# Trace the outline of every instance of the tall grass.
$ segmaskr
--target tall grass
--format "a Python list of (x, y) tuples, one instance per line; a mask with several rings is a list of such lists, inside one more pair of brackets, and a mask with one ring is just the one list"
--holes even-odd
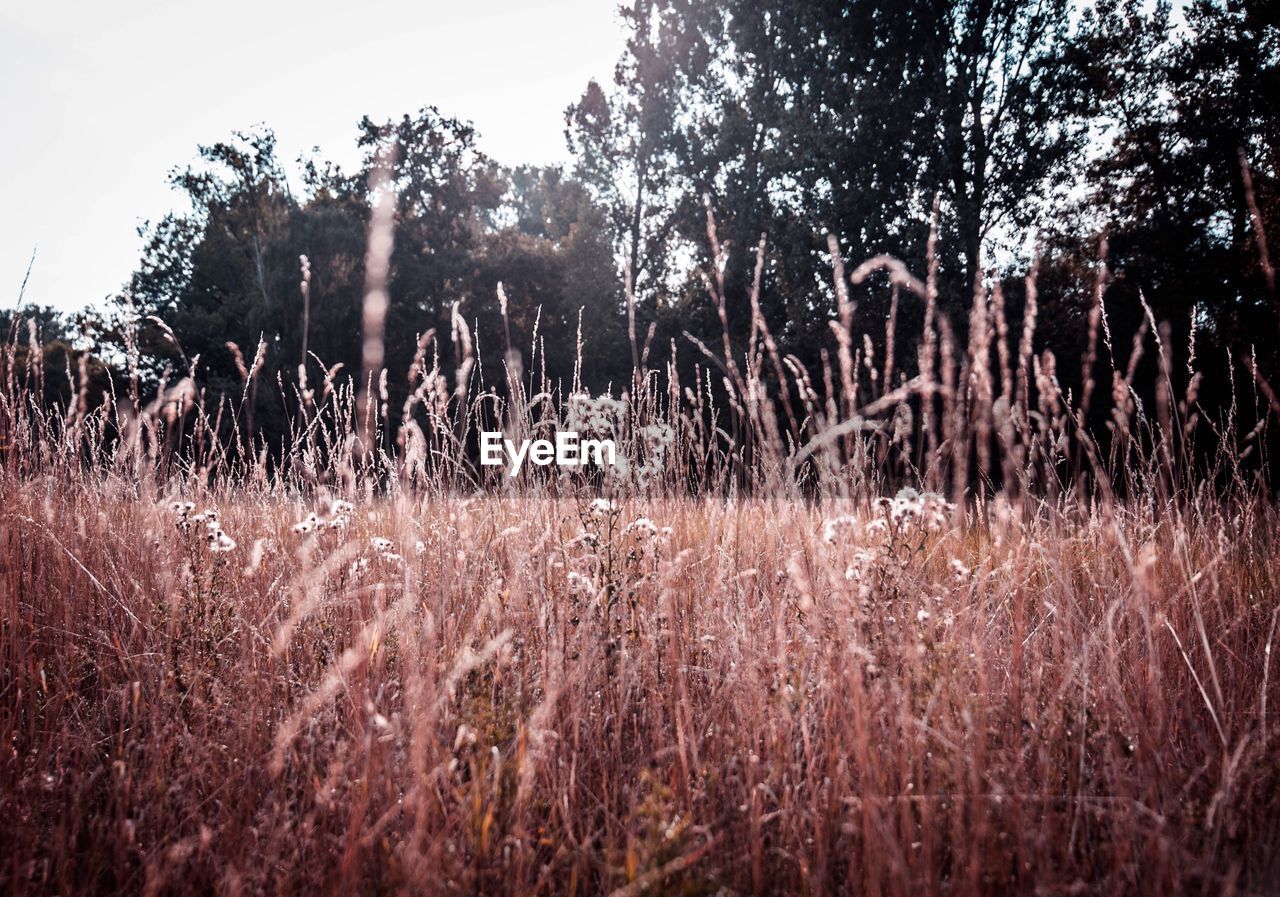
[[(401, 411), (389, 410), (377, 305), (367, 315), (364, 381), (299, 377), (295, 433), (279, 453), (256, 437), (247, 414), (265, 347), (242, 366), (245, 400), (205, 404), (194, 365), (159, 382), (146, 402), (134, 351), (120, 394), (49, 410), (39, 398), (39, 345), (11, 338), (1, 363), (0, 562), (0, 875), (7, 893), (365, 892), (559, 894), (1268, 893), (1280, 882), (1280, 773), (1272, 650), (1279, 616), (1280, 520), (1265, 483), (1268, 385), (1258, 377), (1263, 413), (1201, 420), (1194, 372), (1173, 372), (1167, 331), (1143, 327), (1125, 360), (1110, 343), (1100, 273), (1085, 348), (1086, 389), (1064, 395), (1051, 353), (1035, 353), (1035, 274), (1021, 321), (1008, 321), (1000, 289), (976, 289), (964, 345), (941, 310), (932, 259), (922, 281), (891, 258), (874, 259), (846, 275), (833, 242), (836, 357), (813, 373), (778, 351), (753, 291), (749, 345), (733, 346), (719, 264), (706, 281), (725, 327), (719, 352), (690, 338), (701, 365), (688, 383), (675, 364), (653, 372), (631, 328), (635, 376), (620, 396), (593, 396), (540, 379), (536, 345), (486, 385), (462, 313), (453, 315), (454, 370), (441, 369), (438, 334), (423, 334)], [(617, 438), (625, 466), (593, 474), (530, 468), (514, 479), (471, 462), (476, 431), (500, 427), (521, 438), (562, 427)], [(895, 297), (881, 346), (914, 337), (918, 363), (907, 378), (862, 338), (847, 286), (887, 272)], [(1157, 396), (1149, 416), (1135, 399), (1134, 376), (1142, 352), (1157, 358)], [(897, 307), (924, 303), (924, 333), (895, 335)], [(1111, 408), (1105, 441), (1088, 432), (1089, 406)]]

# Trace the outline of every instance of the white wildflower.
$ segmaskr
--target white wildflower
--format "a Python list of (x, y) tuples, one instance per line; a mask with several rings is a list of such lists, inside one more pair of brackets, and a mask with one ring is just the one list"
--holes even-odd
[(220, 528), (214, 528), (209, 531), (207, 538), (210, 550), (217, 553), (230, 552), (236, 548), (237, 543)]
[(301, 521), (293, 526), (293, 531), (297, 533), (304, 534), (309, 533), (321, 526), (321, 519), (312, 511)]
[(189, 516), (196, 506), (190, 502), (176, 501), (170, 504), (170, 509), (174, 516), (174, 521), (177, 528), (185, 532), (189, 530), (192, 525)]
[(835, 543), (842, 535), (851, 535), (856, 528), (858, 521), (854, 516), (846, 514), (828, 520), (824, 523), (823, 532), (823, 540), (828, 543)]
[(852, 562), (845, 571), (846, 581), (861, 582), (870, 570), (876, 559), (874, 555), (865, 551), (859, 551), (852, 557)]
[(597, 437), (614, 435), (620, 429), (620, 423), (626, 413), (626, 407), (624, 403), (607, 395), (593, 397), (585, 393), (577, 393), (570, 396), (566, 416), (566, 428), (582, 433), (587, 433)]
[(592, 500), (589, 506), (589, 511), (592, 517), (597, 519), (617, 513), (619, 509), (617, 503), (609, 499), (601, 497)]
[(652, 539), (656, 537), (658, 533), (658, 529), (651, 519), (644, 517), (640, 517), (623, 529), (623, 534), (634, 533), (637, 538), (645, 540)]
[(894, 524), (900, 527), (910, 525), (923, 514), (924, 504), (919, 493), (913, 488), (907, 487), (900, 490), (890, 504), (889, 509), (889, 517)]

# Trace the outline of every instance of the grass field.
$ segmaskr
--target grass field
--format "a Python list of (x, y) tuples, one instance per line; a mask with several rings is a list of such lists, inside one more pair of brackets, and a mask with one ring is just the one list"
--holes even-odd
[[(255, 451), (234, 455), (189, 385), (160, 386), (156, 398), (40, 411), (16, 341), (6, 350), (0, 524), (0, 879), (5, 893), (853, 894), (1274, 893), (1280, 878), (1280, 700), (1271, 658), (1280, 612), (1280, 513), (1243, 461), (1264, 431), (1223, 424), (1217, 462), (1199, 468), (1189, 445), (1194, 396), (1175, 404), (1170, 377), (1150, 421), (1118, 389), (1107, 456), (1073, 424), (1084, 415), (1056, 390), (1051, 359), (1030, 353), (1033, 318), (1014, 350), (997, 306), (976, 305), (967, 349), (928, 331), (919, 376), (895, 390), (856, 385), (861, 356), (845, 342), (826, 397), (775, 355), (765, 331), (724, 384), (740, 401), (732, 437), (707, 425), (700, 383), (659, 414), (663, 394), (639, 386), (626, 402), (575, 397), (550, 411), (510, 383), (507, 428), (566, 421), (617, 431), (634, 463), (624, 483), (569, 477), (464, 483), (456, 433), (475, 430), (465, 385), (420, 370), (394, 457), (360, 459), (357, 399), (339, 386), (301, 404), (302, 435), (276, 468)], [(798, 425), (760, 397), (764, 370), (793, 371)], [(861, 420), (902, 421), (905, 408), (919, 425), (872, 428)]]

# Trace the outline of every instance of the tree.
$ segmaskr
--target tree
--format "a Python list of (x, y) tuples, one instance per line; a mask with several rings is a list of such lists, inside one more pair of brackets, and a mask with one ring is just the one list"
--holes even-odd
[[(1257, 226), (1246, 188), (1242, 159), (1249, 164), (1254, 202), (1263, 234), (1276, 232), (1276, 194), (1280, 121), (1273, 98), (1280, 93), (1280, 29), (1275, 10), (1263, 3), (1201, 0), (1185, 8), (1186, 28), (1174, 30), (1167, 3), (1148, 11), (1139, 3), (1114, 0), (1101, 4), (1086, 24), (1088, 55), (1096, 62), (1092, 72), (1102, 96), (1101, 117), (1109, 140), (1091, 170), (1097, 184), (1088, 206), (1109, 235), (1116, 305), (1138, 309), (1141, 295), (1159, 317), (1185, 329), (1195, 320), (1201, 337), (1239, 354), (1279, 325), (1275, 293), (1264, 270)], [(1264, 340), (1258, 355), (1268, 369), (1276, 370), (1275, 340)]]
[[(263, 347), (259, 376), (271, 382), (284, 365), (285, 335), (295, 331), (302, 312), (298, 286), (298, 257), (304, 252), (296, 238), (300, 206), (277, 159), (275, 136), (268, 130), (235, 134), (232, 140), (199, 147), (199, 163), (174, 172), (170, 182), (190, 202), (191, 212), (173, 212), (144, 232), (146, 242), (142, 260), (117, 308), (123, 317), (121, 327), (137, 327), (139, 352), (153, 380), (165, 366), (185, 375), (197, 362), (211, 401), (241, 396), (243, 372)], [(286, 424), (278, 400), (268, 401), (264, 395), (260, 406), (252, 402), (246, 414), (277, 434)], [(288, 362), (297, 365), (297, 350), (290, 340)], [(117, 342), (126, 343), (124, 333), (116, 333)]]
[[(335, 364), (358, 376), (362, 362), (361, 325), (371, 196), (368, 177), (383, 146), (392, 146), (390, 180), (396, 192), (395, 239), (389, 274), (385, 358), (393, 419), (407, 391), (405, 378), (421, 335), (434, 328), (438, 336), (435, 350), (446, 370), (451, 365), (450, 320), (455, 304), (469, 321), (482, 325), (478, 346), (490, 353), (488, 370), (501, 370), (504, 333), (496, 292), (499, 281), (507, 283), (513, 344), (527, 350), (537, 324), (540, 370), (567, 386), (573, 375), (579, 314), (588, 337), (581, 376), (592, 387), (619, 376), (620, 298), (603, 214), (583, 186), (554, 169), (504, 170), (477, 150), (472, 126), (428, 108), (383, 124), (362, 120), (359, 146), (366, 151), (359, 170), (350, 174), (317, 158), (305, 161), (296, 191), (276, 157), (275, 137), (264, 129), (199, 149), (199, 163), (173, 173), (172, 182), (191, 205), (146, 229), (146, 249), (127, 291), (117, 300), (114, 342), (123, 355), (136, 329), (145, 385), (155, 385), (165, 371), (195, 375), (211, 406), (226, 398), (271, 446), (277, 446), (295, 414), (301, 365), (308, 364), (311, 387)], [(255, 382), (285, 385), (285, 394), (245, 386), (249, 372)]]
[(608, 214), (622, 268), (629, 272), (636, 295), (651, 299), (665, 298), (669, 292), (677, 206), (689, 203), (688, 185), (680, 183), (674, 144), (681, 138), (676, 128), (682, 96), (680, 87), (688, 67), (680, 61), (698, 58), (697, 47), (686, 42), (683, 33), (669, 27), (660, 4), (649, 0), (634, 0), (631, 7), (619, 10), (631, 31), (625, 52), (616, 69), (612, 95), (595, 81), (589, 82), (581, 98), (566, 110), (566, 138), (576, 158), (575, 176), (593, 187), (597, 200)]
[(1081, 158), (1090, 99), (1071, 56), (1070, 0), (959, 0), (948, 5), (942, 21), (945, 32), (938, 137), (944, 183), (964, 261), (962, 289), (971, 288), (985, 265), (983, 250), (1001, 227), (1016, 236), (1054, 215), (1055, 183), (1075, 184), (1070, 176)]
[[(585, 385), (595, 390), (627, 383), (631, 358), (619, 350), (626, 345), (624, 306), (619, 279), (615, 276), (613, 248), (603, 209), (594, 202), (586, 187), (557, 168), (521, 167), (509, 172), (510, 189), (504, 201), (504, 211), (512, 223), (488, 236), (483, 259), (483, 278), (478, 289), (492, 295), (501, 281), (508, 296), (512, 345), (524, 353), (526, 364), (537, 361), (539, 376), (544, 368), (550, 381), (571, 387), (577, 358), (579, 331), (583, 339), (580, 377)], [(534, 359), (530, 344), (536, 328), (539, 338), (538, 359)]]
[[(47, 408), (65, 413), (73, 401), (84, 400), (75, 407), (82, 414), (100, 406), (110, 391), (111, 369), (102, 357), (98, 341), (102, 323), (95, 314), (84, 310), (70, 317), (49, 306), (25, 306), (10, 310), (0, 310), (0, 339), (5, 345), (0, 351), (0, 382), (31, 390), (31, 395)], [(7, 409), (6, 414), (0, 414), (0, 442), (3, 442), (3, 419), (14, 409)], [(36, 350), (36, 362), (32, 361), (32, 348)]]
[[(632, 222), (613, 216), (621, 245), (634, 244), (639, 220), (671, 246), (696, 247), (694, 257), (706, 257), (706, 219), (700, 195), (710, 196), (728, 255), (725, 266), (731, 330), (742, 334), (750, 321), (746, 301), (760, 233), (771, 238), (761, 301), (767, 321), (788, 349), (811, 361), (826, 338), (832, 303), (823, 231), (838, 235), (843, 252), (854, 261), (887, 251), (922, 269), (933, 198), (941, 196), (943, 219), (941, 272), (961, 303), (972, 288), (983, 246), (1012, 230), (1027, 227), (1052, 205), (1054, 190), (1080, 156), (1086, 101), (1072, 77), (1066, 0), (917, 0), (895, 5), (841, 0), (696, 3), (689, 0), (647, 0), (627, 10), (631, 35), (610, 96), (593, 84), (572, 112), (582, 176), (608, 198), (642, 157), (651, 183), (678, 186), (683, 198), (653, 210), (625, 204)], [(687, 298), (700, 292), (695, 277), (684, 291)], [(879, 292), (863, 298), (877, 307), (886, 297)], [(610, 130), (621, 117), (625, 139)]]
[(476, 148), (474, 128), (467, 122), (442, 116), (435, 107), (424, 107), (414, 115), (377, 125), (366, 117), (361, 123), (358, 145), (367, 152), (359, 180), (347, 189), (360, 191), (367, 182), (379, 149), (389, 141), (394, 147), (390, 181), (396, 192), (395, 246), (391, 264), (388, 359), (402, 359), (407, 367), (418, 334), (433, 327), (447, 334), (452, 304), (470, 298), (476, 257), (484, 232), (490, 228), (506, 187), (499, 166)]

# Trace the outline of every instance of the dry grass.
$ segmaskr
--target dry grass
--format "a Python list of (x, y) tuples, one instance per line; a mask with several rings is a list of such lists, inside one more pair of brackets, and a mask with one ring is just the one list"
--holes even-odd
[[(988, 892), (1084, 882), (1105, 893), (1219, 890), (1247, 870), (1259, 889), (1273, 871), (1278, 817), (1274, 695), (1264, 650), (1275, 629), (1276, 512), (1260, 505), (1128, 508), (1107, 517), (1071, 520), (1045, 509), (1025, 519), (998, 502), (957, 527), (868, 534), (869, 509), (827, 528), (837, 509), (774, 501), (649, 501), (595, 513), (571, 499), (387, 500), (356, 506), (346, 529), (293, 533), (313, 506), (274, 494), (203, 496), (241, 547), (212, 553), (199, 532), (182, 532), (165, 501), (44, 480), (11, 492), (4, 514), (4, 871), (7, 891), (237, 891), (599, 892), (657, 874), (664, 892)], [(626, 526), (643, 512), (659, 530)], [(400, 560), (371, 545), (386, 537)]]
[[(930, 309), (917, 380), (858, 386), (866, 360), (849, 339), (826, 392), (776, 354), (761, 320), (745, 359), (725, 369), (728, 429), (716, 435), (701, 383), (663, 393), (642, 375), (625, 402), (528, 400), (519, 376), (509, 382), (508, 428), (530, 430), (572, 417), (617, 432), (635, 463), (623, 483), (548, 477), (478, 491), (451, 446), (478, 425), (466, 382), (417, 369), (416, 419), (385, 458), (361, 449), (350, 386), (302, 399), (300, 435), (285, 464), (269, 470), (253, 451), (236, 463), (190, 390), (161, 388), (162, 401), (37, 412), (15, 348), (10, 347), (0, 420), (11, 439), (0, 469), (0, 736), (0, 874), (5, 892), (573, 894), (1264, 893), (1280, 881), (1279, 697), (1269, 659), (1277, 630), (1280, 514), (1238, 461), (1260, 438), (1222, 424), (1218, 467), (1194, 469), (1189, 447), (1194, 398), (1175, 406), (1167, 368), (1155, 422), (1141, 417), (1118, 387), (1114, 437), (1102, 459), (1053, 379), (1053, 360), (1020, 348), (1012, 353), (1001, 304), (977, 297), (967, 350), (934, 325), (932, 284), (917, 284)], [(763, 369), (794, 376), (791, 411), (761, 398)], [(889, 481), (947, 490), (948, 496), (899, 491)]]

